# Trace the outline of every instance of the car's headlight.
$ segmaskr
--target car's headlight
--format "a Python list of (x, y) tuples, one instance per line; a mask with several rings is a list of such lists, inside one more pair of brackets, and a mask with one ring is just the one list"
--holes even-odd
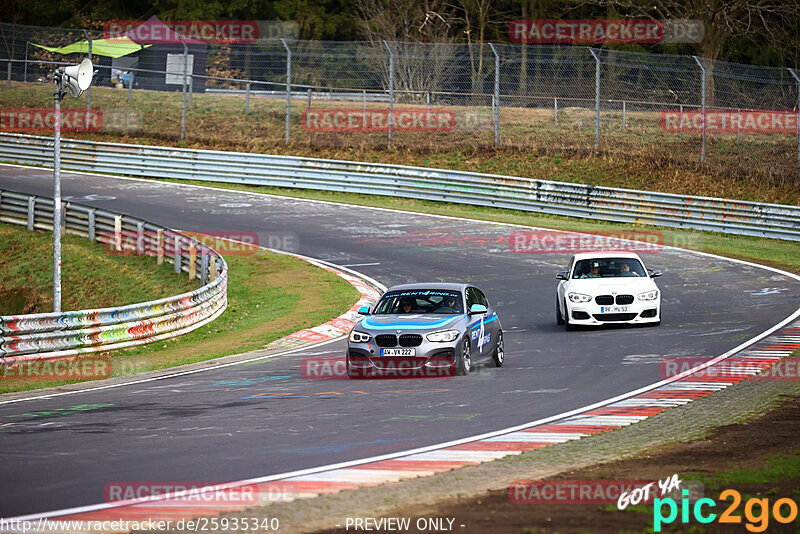
[(572, 302), (579, 303), (583, 303), (591, 301), (592, 297), (587, 295), (576, 293), (568, 293), (568, 297)]
[(350, 334), (349, 338), (351, 342), (358, 343), (365, 343), (370, 342), (371, 336), (365, 333), (360, 332), (353, 330)]
[(646, 301), (654, 300), (658, 298), (659, 292), (658, 290), (653, 290), (644, 293), (638, 294), (637, 297), (639, 300)]
[(458, 330), (445, 330), (447, 331), (442, 331), (430, 333), (426, 335), (427, 340), (431, 342), (450, 342), (455, 341), (458, 337), (460, 333)]

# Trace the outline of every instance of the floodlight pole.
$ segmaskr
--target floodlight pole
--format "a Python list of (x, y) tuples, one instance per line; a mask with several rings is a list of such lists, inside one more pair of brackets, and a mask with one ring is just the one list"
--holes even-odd
[(61, 312), (61, 299), (62, 295), (61, 284), (61, 197), (60, 161), (61, 157), (60, 150), (61, 118), (60, 103), (64, 93), (64, 74), (57, 70), (55, 74), (56, 80), (56, 89), (54, 93), (54, 164), (53, 229), (53, 312)]

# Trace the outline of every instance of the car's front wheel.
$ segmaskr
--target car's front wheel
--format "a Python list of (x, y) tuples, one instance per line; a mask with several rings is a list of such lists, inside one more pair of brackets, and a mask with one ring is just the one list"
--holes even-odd
[(504, 347), (503, 332), (498, 330), (496, 345), (493, 355), (493, 360), (496, 368), (502, 367), (504, 360)]
[(456, 374), (459, 376), (464, 376), (468, 375), (471, 369), (471, 352), (468, 334), (464, 338), (462, 350), (460, 355), (456, 361)]

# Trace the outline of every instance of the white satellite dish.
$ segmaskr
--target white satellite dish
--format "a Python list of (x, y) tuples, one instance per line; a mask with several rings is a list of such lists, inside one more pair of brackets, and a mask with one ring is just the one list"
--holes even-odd
[(63, 67), (59, 69), (62, 73), (64, 83), (70, 95), (77, 98), (91, 85), (93, 74), (93, 65), (89, 59), (85, 57), (80, 64), (67, 67)]

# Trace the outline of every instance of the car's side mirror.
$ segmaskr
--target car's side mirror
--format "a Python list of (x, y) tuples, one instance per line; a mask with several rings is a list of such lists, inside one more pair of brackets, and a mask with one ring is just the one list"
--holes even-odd
[(558, 272), (556, 275), (556, 279), (561, 280), (568, 280), (568, 275), (567, 271), (561, 271), (563, 272)]
[(478, 314), (482, 314), (488, 312), (487, 307), (479, 304), (474, 304), (470, 307), (469, 314), (471, 315)]
[(654, 270), (648, 269), (648, 276), (652, 278), (661, 277), (663, 273), (659, 270)]
[(365, 316), (370, 314), (370, 307), (368, 306), (361, 306), (358, 310), (358, 314), (362, 315), (366, 315)]

